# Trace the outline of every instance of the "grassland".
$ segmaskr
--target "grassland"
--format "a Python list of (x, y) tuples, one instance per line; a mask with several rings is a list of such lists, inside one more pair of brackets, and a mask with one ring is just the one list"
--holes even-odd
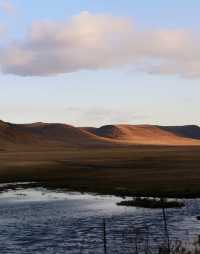
[(38, 185), (50, 187), (66, 188), (86, 192), (93, 192), (106, 194), (127, 195), (165, 196), (182, 197), (189, 197), (200, 196), (200, 146), (145, 146), (139, 145), (137, 146), (128, 146), (100, 148), (91, 147), (93, 148), (69, 149), (62, 149), (56, 148), (50, 151), (0, 151), (0, 182), (31, 181), (36, 181)]

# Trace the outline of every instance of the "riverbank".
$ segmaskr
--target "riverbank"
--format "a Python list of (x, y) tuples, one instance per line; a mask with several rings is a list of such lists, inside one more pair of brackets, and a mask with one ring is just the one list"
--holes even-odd
[(123, 196), (127, 195), (130, 196), (189, 197), (200, 197), (200, 147), (150, 146), (127, 146), (125, 147), (111, 148), (61, 149), (53, 151), (20, 151), (0, 152), (0, 183), (11, 182), (35, 182), (30, 184), (36, 186), (42, 186), (50, 188), (64, 188), (84, 192), (88, 192), (104, 194), (111, 194)]

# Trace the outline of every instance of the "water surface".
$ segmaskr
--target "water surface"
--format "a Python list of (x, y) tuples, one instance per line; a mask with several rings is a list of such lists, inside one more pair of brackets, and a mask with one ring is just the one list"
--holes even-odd
[[(162, 211), (161, 209), (147, 209), (131, 207), (125, 207), (117, 206), (116, 203), (122, 200), (120, 197), (82, 194), (74, 192), (54, 191), (47, 190), (43, 188), (29, 188), (27, 189), (8, 190), (0, 193), (0, 249), (2, 254), (38, 254), (42, 253), (55, 254), (70, 253), (74, 254), (79, 253), (103, 253), (103, 221), (105, 218), (106, 224), (106, 233), (108, 253), (133, 253), (136, 239), (138, 243), (139, 252), (143, 253), (145, 244), (150, 244), (156, 248), (165, 241), (165, 235)], [(194, 199), (192, 200), (185, 200), (186, 207), (179, 209), (167, 209), (167, 222), (170, 240), (180, 239), (191, 244), (200, 234), (200, 222), (195, 218), (200, 212), (200, 199)]]

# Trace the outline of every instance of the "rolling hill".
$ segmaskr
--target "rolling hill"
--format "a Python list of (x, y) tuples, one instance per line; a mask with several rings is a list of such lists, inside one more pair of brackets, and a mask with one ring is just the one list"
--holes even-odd
[(136, 144), (165, 145), (200, 145), (200, 127), (191, 125), (185, 126), (167, 126), (145, 125), (106, 125), (99, 128), (89, 127), (75, 127), (70, 125), (57, 123), (41, 123), (41, 122), (30, 124), (14, 124), (0, 121), (0, 150), (19, 149), (21, 148), (26, 149), (53, 149), (63, 147), (75, 147), (77, 148), (85, 146), (97, 146), (124, 145)]
[(156, 144), (177, 145), (196, 145), (200, 144), (200, 128), (197, 126), (172, 126), (166, 127), (168, 126), (144, 125), (106, 125), (99, 128), (87, 127), (83, 129), (100, 137), (108, 138), (112, 140), (129, 144), (133, 143), (136, 144)]
[(25, 148), (38, 148), (36, 149), (44, 148), (53, 149), (59, 147), (74, 147), (94, 145), (106, 145), (104, 139), (97, 136), (93, 134), (83, 130), (66, 124), (48, 123), (18, 124), (7, 123), (2, 121), (0, 123), (0, 149)]
[(200, 139), (200, 130), (199, 126), (195, 125), (188, 125), (184, 126), (163, 126), (159, 127), (162, 128), (162, 129), (173, 133), (179, 136), (195, 139)]

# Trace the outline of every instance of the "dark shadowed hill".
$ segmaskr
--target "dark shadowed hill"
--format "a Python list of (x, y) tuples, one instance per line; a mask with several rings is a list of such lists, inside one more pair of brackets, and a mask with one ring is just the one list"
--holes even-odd
[(42, 148), (43, 147), (47, 148), (62, 147), (75, 147), (93, 145), (106, 145), (107, 142), (103, 139), (93, 134), (78, 128), (65, 124), (49, 124), (45, 123), (23, 124), (14, 124), (8, 123), (1, 121), (0, 124), (0, 149), (20, 146), (24, 146), (29, 148), (34, 147)]
[(177, 135), (184, 137), (195, 139), (200, 139), (200, 127), (195, 125), (187, 125), (183, 126), (163, 126), (159, 127), (162, 128), (164, 130), (169, 131)]

